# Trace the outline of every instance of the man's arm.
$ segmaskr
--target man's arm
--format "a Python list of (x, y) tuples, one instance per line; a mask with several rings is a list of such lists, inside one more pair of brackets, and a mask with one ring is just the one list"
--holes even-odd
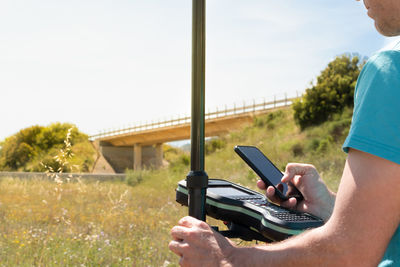
[(252, 260), (245, 265), (258, 266), (336, 266), (340, 264), (344, 266), (376, 266), (381, 259), (391, 238), (400, 223), (400, 165), (361, 151), (350, 150), (337, 195), (334, 211), (331, 218), (324, 226), (307, 232), (297, 237), (275, 244), (250, 248), (234, 248), (238, 251), (232, 254), (236, 258), (231, 262), (239, 266), (245, 261)]
[(392, 236), (399, 224), (400, 218), (400, 165), (360, 151), (350, 149), (339, 189), (337, 194), (335, 206), (332, 216), (325, 225), (279, 243), (248, 248), (232, 246), (225, 238), (214, 232), (205, 224), (193, 218), (181, 220), (180, 225), (173, 228), (171, 233), (174, 240), (170, 244), (170, 249), (181, 257), (182, 266), (200, 266), (212, 262), (220, 265), (249, 266), (375, 266), (379, 263)]

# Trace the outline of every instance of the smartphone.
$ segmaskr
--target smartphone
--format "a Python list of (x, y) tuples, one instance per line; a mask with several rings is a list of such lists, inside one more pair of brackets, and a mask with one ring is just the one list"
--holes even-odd
[[(294, 197), (300, 202), (303, 198), (303, 197), (299, 190), (291, 183), (289, 181), (289, 185), (281, 182), (283, 175), (281, 171), (257, 148), (252, 146), (235, 146), (234, 151), (254, 170), (264, 183), (268, 186), (273, 186), (275, 189), (275, 195), (284, 201), (290, 197)], [(289, 196), (288, 191), (291, 191)]]

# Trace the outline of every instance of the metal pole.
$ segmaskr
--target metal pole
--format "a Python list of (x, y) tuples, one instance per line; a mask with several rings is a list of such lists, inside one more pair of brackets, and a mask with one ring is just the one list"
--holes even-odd
[(208, 177), (204, 169), (204, 142), (205, 136), (204, 132), (205, 122), (204, 118), (205, 100), (205, 16), (205, 0), (193, 0), (192, 3), (192, 88), (191, 133), (191, 170), (187, 176), (187, 185), (189, 193), (188, 205), (189, 207), (189, 216), (205, 221), (205, 212), (206, 192), (208, 184)]

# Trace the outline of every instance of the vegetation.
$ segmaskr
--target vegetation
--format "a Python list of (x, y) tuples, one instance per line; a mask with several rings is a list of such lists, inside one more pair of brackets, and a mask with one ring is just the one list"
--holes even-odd
[[(5, 139), (0, 145), (0, 170), (5, 171), (38, 171), (40, 172), (48, 170), (49, 167), (55, 170), (62, 168), (62, 172), (69, 172), (73, 171), (80, 172), (85, 172), (89, 171), (93, 164), (95, 159), (96, 153), (93, 147), (88, 140), (88, 136), (80, 132), (74, 125), (66, 123), (55, 123), (46, 127), (40, 126), (34, 126), (21, 130), (16, 134)], [(65, 145), (66, 137), (69, 131), (69, 143), (70, 147), (69, 152), (77, 155), (69, 160), (69, 166), (61, 165), (60, 158), (66, 155), (60, 155), (60, 151)], [(74, 170), (71, 166), (77, 166)]]
[[(187, 214), (187, 208), (182, 207), (175, 202), (175, 189), (178, 181), (185, 178), (189, 170), (189, 156), (187, 152), (164, 145), (165, 160), (169, 161), (169, 166), (161, 170), (133, 171), (128, 175), (126, 182), (92, 182), (72, 179), (68, 181), (4, 179), (0, 181), (0, 266), (177, 266), (179, 258), (168, 250), (169, 234), (171, 228), (183, 216)], [(221, 178), (236, 182), (257, 190), (255, 184), (257, 177), (243, 161), (232, 151), (235, 145), (254, 145), (260, 148), (282, 171), (287, 162), (306, 162), (314, 164), (331, 189), (336, 191), (345, 159), (345, 153), (341, 152), (340, 147), (348, 131), (351, 114), (350, 108), (345, 108), (344, 113), (332, 116), (332, 120), (326, 122), (317, 127), (309, 127), (302, 131), (293, 120), (293, 110), (287, 109), (281, 110), (256, 118), (253, 125), (220, 138), (211, 139), (207, 146), (211, 147), (206, 158), (206, 170), (210, 178)], [(220, 222), (208, 218), (209, 224), (222, 226)]]
[(345, 107), (353, 107), (353, 100), (354, 90), (358, 76), (362, 67), (363, 62), (360, 63), (358, 56), (343, 55), (335, 58), (321, 73), (317, 78), (316, 84), (306, 90), (306, 92), (304, 96), (293, 104), (294, 114), (295, 119), (302, 129), (313, 125), (317, 125), (329, 119), (331, 119), (334, 114), (340, 114)]

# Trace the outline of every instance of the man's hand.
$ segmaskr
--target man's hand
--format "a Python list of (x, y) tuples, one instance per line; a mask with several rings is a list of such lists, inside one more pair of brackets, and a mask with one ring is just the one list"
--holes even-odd
[(179, 256), (181, 257), (179, 264), (182, 266), (200, 266), (204, 267), (209, 266), (232, 266), (230, 258), (235, 248), (233, 244), (228, 239), (211, 229), (209, 225), (204, 222), (188, 216), (180, 220), (177, 226), (173, 227), (171, 231), (171, 235), (173, 239), (169, 244), (169, 249)]
[[(275, 190), (271, 185), (267, 188), (263, 181), (259, 180), (256, 185), (261, 189), (266, 190), (266, 196), (271, 200), (285, 207), (313, 214), (321, 218), (325, 221), (329, 219), (332, 213), (335, 201), (335, 194), (329, 190), (321, 178), (314, 166), (307, 164), (291, 163), (286, 166), (286, 170), (281, 182), (289, 183), (290, 182), (301, 192), (305, 199), (297, 203), (297, 200), (293, 197), (284, 202), (275, 196)], [(289, 196), (290, 194), (290, 183), (289, 185)]]

